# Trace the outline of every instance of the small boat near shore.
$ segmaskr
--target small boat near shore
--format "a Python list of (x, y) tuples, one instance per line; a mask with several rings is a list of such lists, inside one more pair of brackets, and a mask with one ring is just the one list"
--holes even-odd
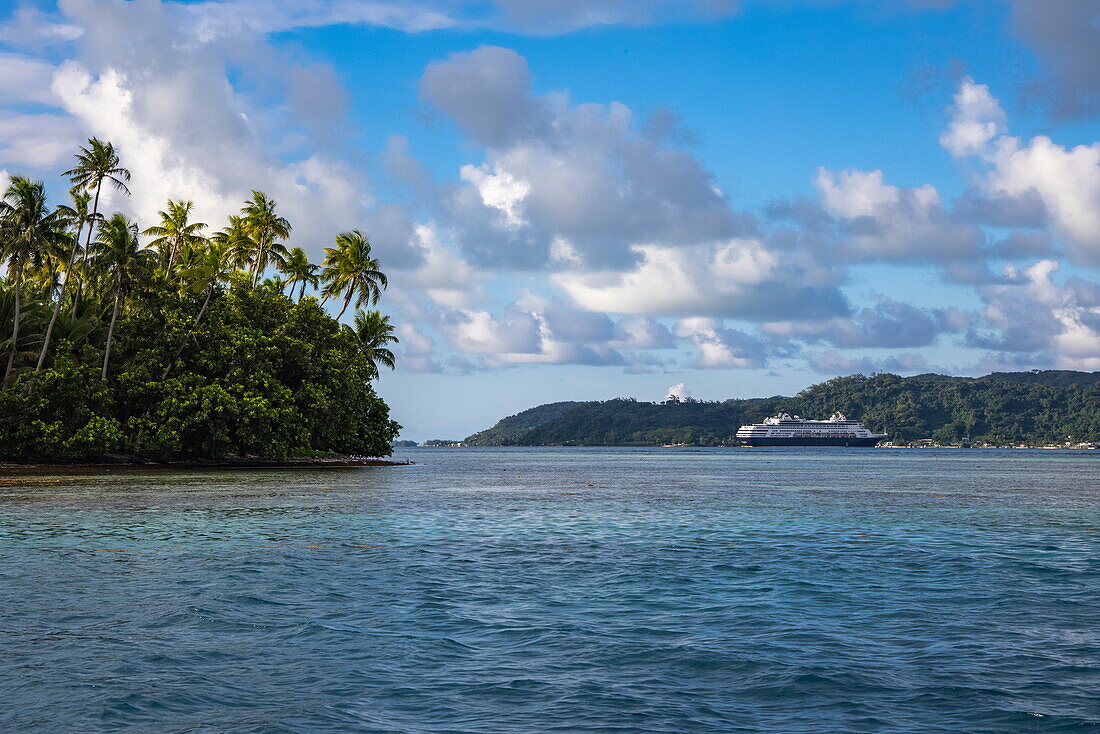
[(841, 413), (836, 412), (827, 420), (810, 420), (784, 413), (766, 419), (761, 423), (741, 426), (736, 435), (739, 444), (745, 446), (817, 446), (872, 447), (888, 438), (887, 434), (874, 433), (865, 427), (862, 422), (848, 419)]

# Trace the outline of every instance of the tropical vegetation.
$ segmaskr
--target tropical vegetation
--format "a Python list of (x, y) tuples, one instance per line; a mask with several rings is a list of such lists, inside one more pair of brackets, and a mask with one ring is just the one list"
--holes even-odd
[[(15, 175), (0, 199), (0, 459), (48, 461), (222, 459), (233, 457), (294, 457), (333, 454), (364, 456), (388, 455), (399, 428), (372, 387), (381, 367), (394, 368), (395, 326), (375, 307), (388, 282), (366, 236), (358, 230), (337, 234), (321, 265), (312, 264), (304, 248), (288, 245), (293, 229), (273, 198), (258, 189), (218, 231), (197, 220), (192, 201), (170, 200), (145, 229), (121, 212), (101, 212), (105, 189), (122, 198), (130, 194), (131, 177), (113, 144), (93, 138), (77, 152), (75, 166), (64, 174), (72, 185), (66, 202), (50, 205), (44, 183)], [(339, 305), (335, 319), (323, 309), (329, 299)], [(354, 305), (349, 325), (339, 320)]]
[(659, 445), (666, 444), (719, 445), (734, 444), (737, 428), (783, 411), (811, 418), (825, 418), (838, 410), (901, 443), (927, 439), (943, 444), (1054, 445), (1100, 442), (1100, 372), (1049, 371), (997, 373), (978, 378), (953, 377), (930, 374), (905, 378), (890, 374), (842, 376), (807, 388), (794, 397), (784, 397), (655, 403), (626, 398), (595, 402), (547, 404), (504, 419), (491, 428), (464, 439), (470, 445)]

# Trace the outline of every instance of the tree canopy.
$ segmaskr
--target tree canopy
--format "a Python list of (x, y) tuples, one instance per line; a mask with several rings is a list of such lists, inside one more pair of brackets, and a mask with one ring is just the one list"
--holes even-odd
[(842, 376), (810, 387), (795, 396), (703, 402), (699, 401), (652, 403), (623, 398), (599, 402), (557, 403), (541, 406), (500, 421), (496, 426), (468, 437), (464, 442), (475, 445), (654, 445), (678, 443), (701, 445), (733, 444), (737, 428), (783, 411), (809, 418), (823, 418), (838, 410), (865, 423), (872, 430), (888, 433), (893, 440), (908, 441), (930, 438), (943, 443), (1039, 444), (1100, 441), (1100, 373), (1052, 371), (1017, 373), (997, 373), (980, 379), (929, 375), (904, 378), (891, 374)]
[[(0, 251), (5, 273), (0, 279), (0, 364), (5, 379), (0, 394), (0, 459), (59, 461), (136, 458), (153, 460), (241, 457), (289, 458), (328, 453), (363, 456), (388, 455), (399, 428), (372, 387), (380, 364), (393, 368), (394, 325), (378, 311), (355, 311), (352, 326), (330, 316), (313, 293), (321, 283), (341, 283), (341, 316), (350, 302), (375, 304), (386, 281), (376, 258), (368, 257), (369, 272), (350, 272), (347, 263), (313, 266), (303, 248), (285, 248), (292, 229), (271, 198), (258, 190), (216, 235), (205, 236), (206, 224), (193, 220), (191, 201), (169, 200), (156, 223), (143, 229), (122, 214), (100, 215), (98, 194), (104, 183), (129, 194), (130, 175), (111, 143), (92, 139), (77, 155), (77, 165), (67, 173), (74, 185), (71, 203), (50, 207), (43, 184), (15, 176), (0, 202)], [(280, 279), (269, 276), (272, 266), (291, 276), (288, 296)], [(346, 233), (336, 237), (337, 249), (348, 247)]]

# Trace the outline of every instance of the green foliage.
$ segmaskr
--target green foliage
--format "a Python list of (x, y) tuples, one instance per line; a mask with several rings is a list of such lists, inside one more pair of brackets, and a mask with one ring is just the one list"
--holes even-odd
[(51, 367), (38, 373), (28, 373), (19, 379), (12, 389), (0, 391), (0, 435), (4, 439), (0, 444), (0, 458), (20, 460), (47, 458), (58, 460), (80, 460), (116, 451), (122, 446), (122, 434), (115, 412), (115, 402), (108, 386), (100, 377), (98, 363), (102, 354), (89, 347), (78, 352), (65, 342)]
[(888, 433), (892, 439), (906, 441), (928, 438), (944, 443), (971, 442), (1044, 444), (1049, 443), (1100, 441), (1100, 373), (1049, 372), (1000, 373), (976, 379), (929, 375), (906, 378), (888, 374), (842, 377), (812, 386), (796, 396), (731, 400), (722, 402), (646, 403), (623, 398), (600, 402), (549, 404), (505, 419), (492, 428), (469, 437), (465, 442), (476, 445), (654, 445), (675, 443), (714, 445), (735, 443), (736, 429), (782, 411), (822, 419), (837, 410), (862, 421), (871, 429)]
[(0, 392), (0, 457), (8, 459), (88, 460), (112, 453), (157, 459), (241, 456), (289, 457), (331, 452), (350, 455), (388, 455), (399, 427), (388, 416), (388, 408), (369, 385), (373, 367), (360, 352), (354, 335), (321, 310), (314, 298), (295, 303), (269, 286), (250, 287), (246, 278), (237, 278), (229, 289), (219, 289), (211, 299), (206, 317), (192, 334), (169, 379), (160, 379), (196, 309), (198, 297), (172, 297), (158, 307), (121, 316), (116, 329), (112, 372), (102, 380), (97, 365), (103, 351), (88, 345), (78, 352), (65, 342), (50, 368), (22, 375), (10, 390)]
[[(91, 460), (109, 456), (148, 458), (300, 457), (339, 454), (369, 456), (389, 455), (398, 427), (371, 386), (379, 363), (393, 367), (393, 325), (377, 311), (362, 316), (353, 330), (328, 315), (314, 297), (304, 297), (305, 286), (319, 284), (319, 270), (299, 247), (289, 252), (282, 242), (293, 230), (272, 199), (258, 190), (223, 231), (207, 239), (204, 224), (191, 221), (192, 202), (169, 200), (158, 224), (143, 231), (153, 242), (142, 244), (138, 226), (118, 213), (106, 218), (97, 212), (104, 184), (128, 195), (130, 176), (111, 143), (92, 139), (76, 155), (76, 166), (65, 174), (73, 182), (72, 206), (48, 207), (44, 186), (16, 175), (0, 199), (0, 325), (0, 459), (60, 461)], [(387, 280), (371, 257), (368, 272), (346, 268), (349, 292), (368, 291), (373, 303)], [(271, 264), (283, 267), (298, 288), (297, 303), (270, 282), (259, 282)], [(363, 255), (370, 252), (365, 236), (357, 232)]]
[(503, 419), (490, 428), (474, 434), (464, 440), (466, 444), (481, 446), (492, 446), (515, 445), (533, 429), (556, 419), (575, 407), (586, 403), (566, 401), (541, 405)]

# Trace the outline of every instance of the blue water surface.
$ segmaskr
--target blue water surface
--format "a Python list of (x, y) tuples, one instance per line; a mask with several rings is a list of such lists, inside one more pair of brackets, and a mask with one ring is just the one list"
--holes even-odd
[(123, 471), (94, 475), (0, 475), (0, 731), (26, 732), (1100, 732), (1100, 452), (837, 449), (413, 449), (398, 452), (414, 466), (336, 470)]

